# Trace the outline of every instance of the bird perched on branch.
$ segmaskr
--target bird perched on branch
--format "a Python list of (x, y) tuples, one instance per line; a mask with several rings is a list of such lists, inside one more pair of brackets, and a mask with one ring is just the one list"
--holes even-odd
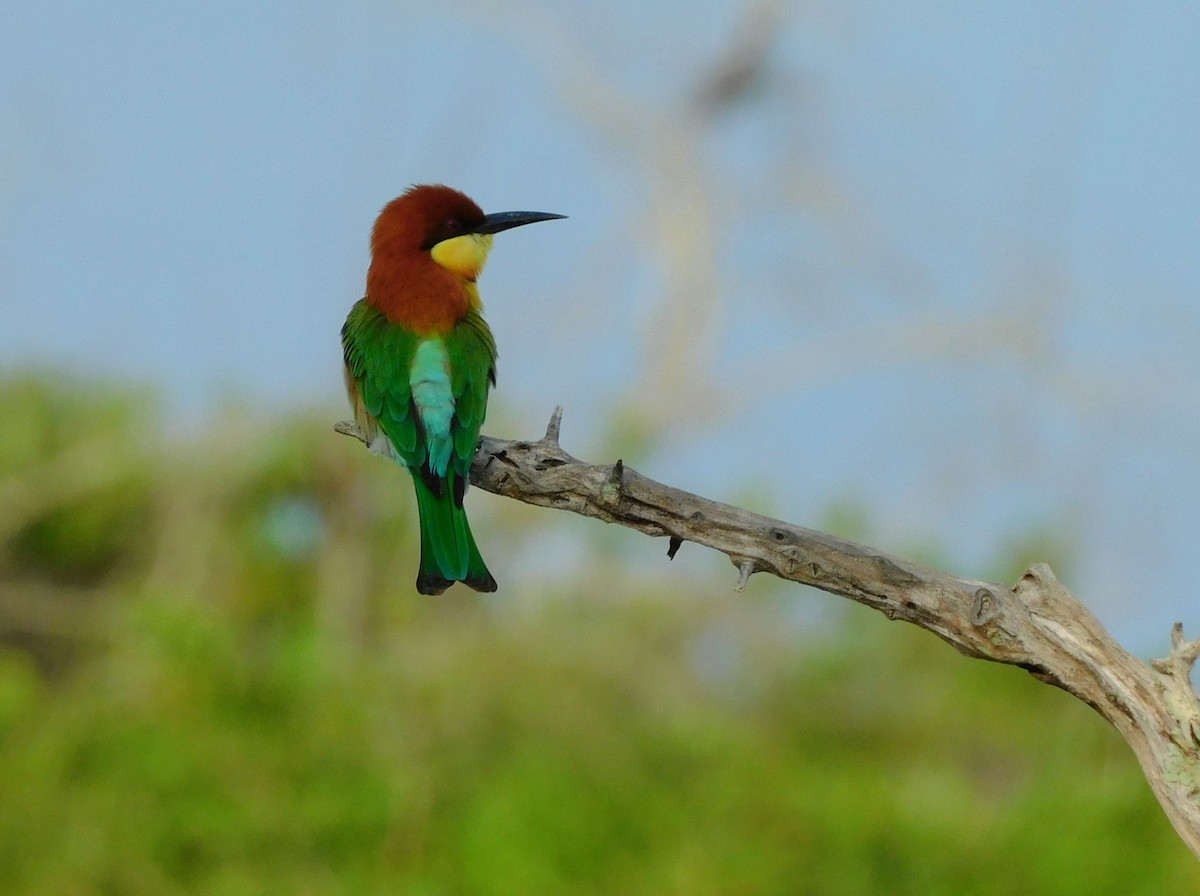
[(484, 267), (496, 232), (565, 216), (538, 212), (485, 213), (465, 194), (442, 185), (417, 185), (385, 206), (374, 225), (365, 297), (354, 305), (342, 329), (347, 389), (359, 429), (372, 452), (397, 460), (411, 471), (418, 504), (421, 552), (416, 588), (421, 594), (440, 594), (457, 580), (478, 591), (495, 591), (497, 586), (476, 545), (463, 508), (463, 498), (486, 410), (489, 387), (495, 383), (496, 346), (484, 318), (476, 279)]

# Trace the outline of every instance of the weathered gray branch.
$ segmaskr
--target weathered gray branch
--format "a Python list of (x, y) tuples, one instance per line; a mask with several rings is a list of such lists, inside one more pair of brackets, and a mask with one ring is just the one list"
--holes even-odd
[[(686, 540), (726, 553), (739, 572), (738, 590), (754, 572), (763, 572), (838, 594), (933, 632), (968, 656), (1015, 665), (1085, 701), (1113, 725), (1131, 746), (1152, 788), (1183, 841), (1200, 858), (1200, 703), (1189, 675), (1200, 654), (1200, 640), (1186, 641), (1179, 623), (1174, 628), (1170, 656), (1147, 665), (1122, 649), (1044, 563), (1031, 567), (1013, 587), (966, 579), (919, 565), (864, 546), (687, 493), (642, 476), (622, 463), (591, 465), (570, 456), (558, 445), (562, 409), (556, 409), (544, 437), (537, 441), (507, 441), (484, 437), (471, 470), (471, 482), (484, 490), (532, 504), (566, 510), (667, 538), (671, 555)], [(362, 438), (353, 423), (338, 424), (337, 431)]]

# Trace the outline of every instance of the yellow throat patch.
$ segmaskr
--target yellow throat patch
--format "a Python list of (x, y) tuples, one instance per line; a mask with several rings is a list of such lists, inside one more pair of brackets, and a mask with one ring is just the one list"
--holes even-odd
[(430, 251), (434, 261), (443, 267), (456, 273), (469, 280), (474, 280), (484, 268), (493, 243), (493, 234), (465, 234), (441, 241), (434, 245)]

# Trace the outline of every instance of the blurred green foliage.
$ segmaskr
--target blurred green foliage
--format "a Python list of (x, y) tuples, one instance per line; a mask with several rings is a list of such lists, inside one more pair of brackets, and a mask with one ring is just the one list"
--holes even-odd
[[(0, 894), (798, 894), (1159, 894), (1197, 891), (1200, 871), (1161, 813), (1124, 744), (1088, 708), (1014, 670), (965, 660), (931, 636), (847, 604), (814, 631), (796, 623), (795, 602), (818, 599), (800, 590), (759, 586), (735, 596), (727, 581), (657, 580), (626, 570), (613, 594), (613, 571), (586, 564), (556, 580), (537, 571), (488, 598), (454, 592), (433, 600), (413, 594), (415, 540), (404, 474), (330, 431), (329, 420), (227, 421), (199, 437), (158, 434), (144, 397), (69, 383), (9, 379), (0, 389)], [(478, 529), (492, 551), (534, 548), (557, 519), (501, 507)]]

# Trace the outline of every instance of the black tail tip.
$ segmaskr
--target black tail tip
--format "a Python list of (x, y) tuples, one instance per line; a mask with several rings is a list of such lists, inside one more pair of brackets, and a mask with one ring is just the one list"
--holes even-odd
[[(417, 592), (423, 595), (435, 596), (443, 594), (454, 582), (436, 574), (421, 572), (416, 581)], [(477, 592), (495, 592), (498, 588), (497, 581), (488, 573), (485, 577), (467, 577), (462, 582)]]
[(424, 572), (418, 575), (416, 582), (417, 591), (421, 594), (430, 596), (439, 595), (446, 591), (453, 582), (438, 575)]
[(497, 591), (498, 587), (496, 580), (489, 573), (482, 576), (468, 576), (463, 582), (477, 592), (483, 592), (488, 593)]

